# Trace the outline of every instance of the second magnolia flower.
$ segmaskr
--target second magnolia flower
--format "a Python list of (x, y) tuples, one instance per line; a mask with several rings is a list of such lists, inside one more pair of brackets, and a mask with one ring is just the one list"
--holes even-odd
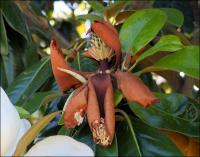
[(99, 68), (97, 72), (90, 73), (88, 72), (79, 72), (71, 68), (65, 61), (61, 49), (54, 38), (51, 42), (51, 60), (53, 72), (56, 80), (61, 90), (64, 92), (73, 87), (76, 89), (72, 96), (70, 97), (64, 113), (64, 120), (66, 128), (73, 128), (81, 124), (81, 123), (86, 113), (90, 128), (92, 132), (94, 141), (101, 146), (107, 146), (112, 143), (115, 131), (115, 122), (114, 99), (114, 90), (117, 88), (122, 91), (123, 95), (127, 98), (128, 101), (135, 101), (144, 106), (145, 107), (158, 101), (158, 100), (143, 83), (140, 79), (133, 74), (128, 72), (122, 72), (119, 68), (122, 60), (121, 55), (120, 43), (117, 30), (110, 24), (104, 21), (94, 21), (89, 31), (91, 35), (90, 40), (90, 46), (84, 55), (94, 60), (99, 64)]

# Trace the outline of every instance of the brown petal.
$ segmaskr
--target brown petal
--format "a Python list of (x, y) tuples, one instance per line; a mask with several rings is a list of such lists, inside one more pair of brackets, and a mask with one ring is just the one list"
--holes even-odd
[(61, 50), (55, 39), (52, 39), (50, 47), (51, 51), (51, 61), (53, 73), (56, 80), (60, 89), (64, 92), (65, 91), (72, 87), (76, 86), (76, 87), (81, 85), (81, 83), (76, 79), (70, 75), (63, 72), (58, 69), (59, 68), (61, 68), (73, 71), (81, 75), (85, 76), (91, 74), (89, 73), (82, 73), (75, 70), (70, 67), (65, 61)]
[(117, 71), (115, 74), (115, 76), (117, 80), (118, 87), (123, 93), (126, 98), (130, 101), (135, 101), (139, 103), (145, 107), (149, 106), (150, 104), (155, 103), (159, 101), (151, 92), (145, 84), (136, 76), (130, 73), (126, 72)]
[(91, 81), (92, 80), (89, 80), (88, 85), (89, 89), (88, 98), (87, 115), (89, 125), (91, 130), (92, 130), (94, 126), (92, 126), (96, 124), (94, 123), (100, 123), (100, 114), (98, 102), (96, 93), (93, 85)]
[[(85, 85), (78, 88), (70, 99), (66, 107), (64, 115), (64, 121), (65, 127), (70, 128), (74, 128), (81, 122), (76, 120), (81, 120), (83, 117), (87, 108), (87, 103), (88, 89), (89, 88)], [(76, 119), (76, 118), (80, 118), (81, 119)], [(77, 116), (79, 117), (76, 117)]]
[(120, 60), (121, 56), (121, 48), (119, 38), (118, 32), (117, 31), (111, 24), (104, 21), (96, 20), (92, 25), (92, 31), (96, 33), (106, 44), (114, 49), (116, 57), (116, 64), (118, 64)]
[(105, 125), (106, 131), (107, 131), (110, 138), (110, 143), (112, 143), (115, 131), (115, 112), (114, 107), (115, 109), (114, 102), (113, 89), (111, 81), (111, 79), (107, 89), (104, 101), (104, 105), (105, 117)]
[[(108, 74), (97, 74), (92, 77), (91, 78), (89, 82), (89, 90), (88, 107), (87, 112), (89, 124), (92, 132), (94, 141), (98, 144), (105, 147), (111, 144), (114, 136), (115, 127), (114, 102), (112, 85), (110, 75)], [(90, 106), (90, 100), (94, 99), (93, 108), (93, 110)], [(91, 95), (90, 95), (91, 90), (95, 94)], [(94, 116), (93, 117), (93, 118), (90, 117)]]

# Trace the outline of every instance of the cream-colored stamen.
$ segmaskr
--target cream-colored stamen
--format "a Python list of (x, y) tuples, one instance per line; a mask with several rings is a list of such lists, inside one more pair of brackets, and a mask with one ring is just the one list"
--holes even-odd
[(112, 48), (110, 47), (95, 34), (93, 32), (91, 35), (90, 41), (89, 39), (91, 46), (89, 49), (89, 51), (92, 57), (96, 59), (98, 61), (108, 59), (109, 62), (114, 55), (114, 52)]
[(109, 135), (107, 134), (104, 124), (104, 120), (102, 117), (101, 120), (100, 125), (99, 123), (95, 123), (93, 126), (92, 135), (93, 133), (93, 138), (95, 142), (96, 143), (103, 146), (107, 146), (111, 144)]
[(81, 116), (81, 111), (79, 112), (75, 112), (74, 117), (74, 118), (77, 122), (78, 127), (81, 123), (82, 124), (84, 118)]

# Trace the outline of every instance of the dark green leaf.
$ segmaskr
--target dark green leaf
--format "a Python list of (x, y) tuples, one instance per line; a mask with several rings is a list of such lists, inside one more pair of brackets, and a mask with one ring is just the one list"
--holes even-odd
[[(73, 68), (78, 70), (81, 71), (93, 72), (97, 70), (98, 69), (98, 65), (97, 62), (94, 61), (86, 57), (84, 57), (78, 54), (74, 61), (71, 65)], [(79, 67), (79, 64), (81, 66)], [(81, 68), (82, 69), (78, 69), (80, 68)]]
[(181, 27), (183, 24), (184, 20), (184, 16), (182, 12), (174, 8), (159, 8), (166, 13), (168, 18), (167, 21), (171, 24), (176, 25), (174, 26)]
[(0, 38), (1, 51), (0, 52), (2, 55), (7, 55), (8, 53), (8, 42), (7, 38), (6, 31), (4, 23), (3, 16), (1, 12), (1, 9), (0, 11), (1, 21), (0, 22), (1, 22), (0, 26), (1, 30), (0, 31), (1, 31)]
[(15, 106), (17, 110), (17, 111), (19, 114), (20, 118), (29, 118), (30, 116), (30, 112), (29, 112), (23, 108), (18, 106)]
[[(136, 136), (135, 132), (132, 125), (130, 117), (122, 110), (118, 109), (115, 110), (115, 111), (122, 114), (124, 117), (128, 125), (128, 126), (127, 130), (128, 128), (130, 132), (129, 137), (131, 139), (130, 141), (132, 142), (128, 142), (130, 145), (131, 148), (132, 146), (132, 150), (126, 148), (129, 148), (127, 147), (127, 143), (126, 143), (123, 148), (122, 144), (123, 146), (122, 142), (121, 145), (119, 142), (120, 147), (119, 148), (119, 156), (123, 155), (130, 156), (131, 154), (133, 155), (132, 151), (134, 151), (134, 155), (139, 156), (137, 157), (141, 157), (142, 155), (141, 148), (139, 147), (138, 140)], [(120, 135), (121, 138), (126, 138), (122, 136), (124, 135)], [(123, 132), (122, 132), (123, 134), (125, 133)], [(122, 151), (123, 149), (123, 153)]]
[(31, 113), (32, 113), (39, 109), (42, 105), (46, 105), (47, 104), (51, 101), (61, 96), (61, 94), (57, 92), (49, 91), (47, 92), (39, 92), (35, 93), (30, 97), (22, 104), (16, 104), (22, 106), (23, 108), (27, 110)]
[(138, 104), (133, 102), (129, 102), (129, 106), (134, 113), (147, 124), (157, 128), (160, 128), (177, 132), (193, 137), (200, 137), (199, 133), (200, 129), (200, 117), (199, 108), (200, 110), (199, 104), (184, 96), (177, 94), (172, 94), (168, 95), (159, 93), (155, 94), (158, 98), (159, 98), (160, 102), (159, 104), (153, 105), (147, 108), (145, 108)]
[(72, 135), (73, 129), (66, 128), (65, 126), (62, 126), (58, 132), (57, 134), (59, 135), (63, 135), (70, 136)]
[(14, 79), (15, 67), (13, 61), (14, 63), (14, 57), (12, 53), (9, 53), (9, 54), (5, 56), (6, 55), (1, 55), (2, 61), (1, 65), (4, 70), (5, 74), (6, 82), (7, 80), (7, 85), (10, 85)]
[(162, 36), (161, 38), (156, 45), (152, 47), (143, 53), (138, 57), (137, 62), (141, 61), (141, 60), (145, 59), (145, 58), (155, 54), (156, 52), (163, 51), (173, 52), (181, 49), (183, 46), (178, 37), (173, 35), (165, 35), (167, 36)]
[(136, 12), (127, 19), (123, 25), (120, 31), (120, 39), (122, 47), (122, 51), (125, 52), (127, 52), (131, 47), (133, 50), (133, 54), (143, 47), (155, 37), (156, 35), (164, 25), (166, 21), (167, 17), (165, 13), (162, 11), (158, 9), (145, 9)]
[(100, 2), (96, 1), (88, 1), (88, 2), (94, 10), (100, 13), (103, 13), (104, 9), (104, 7)]
[(184, 48), (174, 53), (162, 58), (159, 60), (153, 65), (152, 66), (145, 69), (143, 70), (146, 71), (154, 71), (167, 70), (171, 70), (181, 72), (183, 72), (192, 77), (199, 79), (199, 74), (200, 70), (199, 63), (200, 54), (199, 50), (199, 46), (185, 46)]
[(112, 145), (105, 148), (98, 145), (96, 145), (96, 156), (118, 156), (118, 150), (117, 139), (115, 135), (115, 139), (114, 137)]
[(114, 103), (116, 107), (120, 102), (122, 100), (123, 96), (122, 92), (119, 90), (115, 90), (114, 97)]
[(34, 93), (37, 89), (41, 87), (41, 86), (51, 75), (51, 69), (50, 60), (49, 58), (32, 66), (25, 71), (23, 72), (19, 75), (16, 78), (8, 88), (7, 90), (6, 90), (9, 97), (13, 104), (20, 103), (21, 103)]
[(1, 3), (1, 9), (5, 18), (7, 22), (12, 28), (23, 36), (24, 36), (26, 40), (30, 41), (31, 39), (29, 31), (25, 20), (24, 21), (24, 17), (17, 5), (16, 5), (14, 1), (3, 1), (5, 2)]
[[(143, 157), (148, 156), (183, 156), (179, 150), (174, 143), (173, 143), (166, 137), (160, 132), (157, 129), (150, 127), (137, 119), (130, 117), (134, 129), (136, 133), (137, 138), (142, 152)], [(119, 155), (126, 156), (137, 156), (132, 146), (133, 141), (132, 143), (130, 136), (130, 131), (125, 120), (119, 125), (119, 127), (117, 133), (118, 137), (119, 149)]]

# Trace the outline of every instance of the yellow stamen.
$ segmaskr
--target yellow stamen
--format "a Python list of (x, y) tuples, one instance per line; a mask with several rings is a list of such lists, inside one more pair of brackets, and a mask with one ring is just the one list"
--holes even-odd
[(102, 117), (101, 120), (100, 124), (96, 122), (93, 123), (93, 131), (92, 129), (93, 138), (95, 142), (96, 143), (102, 146), (107, 146), (111, 144), (109, 135), (107, 134), (104, 124), (104, 120)]
[(90, 52), (92, 57), (96, 59), (98, 61), (106, 59), (108, 59), (109, 62), (114, 55), (114, 52), (112, 48), (108, 46), (105, 42), (100, 39), (96, 34), (92, 33), (91, 36), (90, 41), (91, 47), (89, 49)]

